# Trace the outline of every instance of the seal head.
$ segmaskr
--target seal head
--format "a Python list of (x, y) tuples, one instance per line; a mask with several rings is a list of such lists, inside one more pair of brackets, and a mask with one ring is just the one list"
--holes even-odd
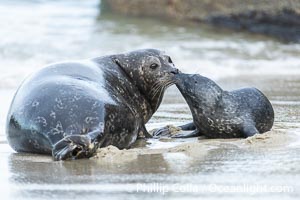
[(145, 95), (151, 105), (153, 113), (156, 111), (160, 104), (165, 90), (167, 88), (174, 83), (174, 75), (179, 73), (179, 70), (175, 67), (171, 58), (163, 52), (155, 49), (147, 49), (143, 50), (135, 51), (125, 54), (120, 54), (112, 57), (117, 65), (121, 68), (130, 79), (138, 88), (141, 93)]

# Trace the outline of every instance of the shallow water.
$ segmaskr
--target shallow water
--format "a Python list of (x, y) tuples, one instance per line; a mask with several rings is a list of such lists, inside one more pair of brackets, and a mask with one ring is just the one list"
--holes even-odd
[[(65, 0), (57, 1), (37, 0), (25, 1), (18, 0), (8, 1), (2, 0), (0, 4), (0, 96), (1, 100), (0, 115), (0, 183), (3, 199), (51, 199), (61, 197), (65, 199), (97, 198), (118, 199), (182, 198), (197, 199), (201, 197), (209, 199), (298, 199), (300, 195), (300, 153), (300, 144), (298, 139), (300, 135), (300, 44), (283, 44), (265, 37), (227, 31), (204, 26), (180, 23), (172, 23), (154, 20), (127, 18), (100, 13), (98, 0)], [(288, 137), (293, 135), (293, 139), (285, 141), (274, 146), (271, 142), (258, 141), (259, 147), (241, 148), (230, 140), (219, 142), (214, 140), (206, 141), (196, 139), (159, 141), (154, 139), (147, 141), (139, 141), (138, 149), (153, 149), (170, 148), (185, 143), (199, 143), (204, 145), (199, 150), (199, 156), (195, 157), (183, 152), (150, 153), (138, 156), (125, 162), (117, 163), (113, 160), (104, 162), (100, 159), (83, 160), (72, 162), (53, 162), (50, 157), (14, 153), (7, 144), (4, 134), (5, 117), (12, 97), (18, 85), (27, 75), (49, 63), (63, 60), (80, 59), (133, 50), (140, 48), (158, 48), (167, 52), (181, 71), (192, 73), (200, 73), (214, 79), (224, 88), (229, 90), (249, 86), (257, 87), (269, 97), (274, 107), (276, 116), (274, 129), (282, 131)], [(188, 107), (175, 87), (170, 87), (165, 95), (164, 102), (147, 126), (148, 130), (170, 124), (178, 125), (190, 121), (191, 117)], [(268, 191), (255, 193), (247, 191), (228, 192), (216, 187), (235, 186), (253, 187), (257, 184), (260, 189), (264, 186), (285, 186), (294, 190), (281, 193)], [(196, 192), (186, 190), (178, 191), (180, 186), (188, 188), (197, 187), (204, 190)], [(154, 192), (143, 191), (144, 187), (158, 189)], [(168, 192), (160, 190), (167, 187)]]

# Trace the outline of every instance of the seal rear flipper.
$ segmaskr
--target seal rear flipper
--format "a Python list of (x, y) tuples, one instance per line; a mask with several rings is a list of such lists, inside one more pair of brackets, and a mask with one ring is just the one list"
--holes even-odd
[(159, 128), (153, 131), (153, 137), (157, 138), (162, 137), (170, 137), (171, 135), (172, 130), (171, 132), (170, 127), (170, 126), (164, 126), (166, 127)]
[(84, 158), (88, 158), (93, 156), (100, 145), (100, 139), (102, 135), (102, 134), (101, 132), (100, 134), (98, 130), (97, 131), (93, 131), (89, 133), (86, 135), (71, 135), (67, 136), (56, 143), (53, 148), (52, 153), (53, 158), (55, 161), (71, 159), (73, 160), (76, 159)]
[(201, 134), (200, 133), (197, 129), (195, 131), (184, 133), (179, 133), (170, 137), (174, 138), (184, 138), (197, 137)]
[(250, 125), (244, 125), (243, 130), (242, 129), (243, 135), (246, 137), (244, 138), (250, 137), (256, 134), (259, 134), (259, 132), (253, 124), (248, 124)]
[[(162, 136), (172, 137), (172, 132), (174, 128), (177, 130), (175, 131), (197, 131), (197, 129), (194, 123), (195, 122), (190, 122), (190, 123), (176, 127), (171, 126), (171, 125), (166, 126), (162, 128), (160, 128), (154, 131), (153, 134), (154, 137), (164, 137)], [(195, 136), (191, 136), (189, 137), (193, 137)]]

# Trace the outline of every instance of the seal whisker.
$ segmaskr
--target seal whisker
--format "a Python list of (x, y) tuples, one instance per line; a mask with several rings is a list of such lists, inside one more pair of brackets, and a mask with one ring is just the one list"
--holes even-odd
[(165, 89), (174, 84), (175, 82), (171, 80), (169, 80), (169, 81), (165, 83), (165, 85), (164, 89)]
[(163, 86), (164, 85), (160, 85), (160, 87), (156, 89), (154, 93), (153, 94), (152, 99), (154, 99), (158, 93), (162, 90)]
[(158, 83), (153, 87), (152, 88), (149, 93), (150, 93), (151, 96), (159, 87), (161, 87), (160, 83)]
[[(166, 83), (162, 86), (162, 90), (161, 88), (158, 98), (159, 99), (160, 99), (166, 88), (167, 88), (174, 83), (172, 82), (174, 81), (168, 80), (170, 81), (166, 81)], [(158, 107), (158, 106), (154, 109), (156, 110)]]
[(158, 93), (159, 93), (158, 99), (159, 98), (160, 98), (161, 95), (165, 90), (167, 88), (171, 85), (175, 83), (174, 82), (173, 80), (163, 80), (160, 86), (160, 87), (157, 88), (154, 93), (152, 97), (152, 99), (155, 98)]
[[(165, 90), (165, 86), (163, 86), (159, 93), (158, 99), (160, 99), (162, 94), (163, 94), (164, 90)], [(156, 106), (155, 110), (157, 110), (158, 106)]]
[(150, 95), (152, 93), (162, 85), (164, 85), (164, 81), (166, 80), (161, 80), (163, 81), (159, 80), (158, 81), (154, 83), (152, 89), (150, 91)]
[(154, 83), (152, 88), (151, 89), (149, 93), (150, 93), (150, 96), (157, 88), (158, 86), (159, 88), (160, 82), (158, 81)]
[(151, 89), (150, 94), (152, 97), (152, 99), (155, 97), (159, 90), (161, 90), (162, 86), (165, 85), (166, 80), (161, 81), (159, 80), (156, 85), (156, 86)]

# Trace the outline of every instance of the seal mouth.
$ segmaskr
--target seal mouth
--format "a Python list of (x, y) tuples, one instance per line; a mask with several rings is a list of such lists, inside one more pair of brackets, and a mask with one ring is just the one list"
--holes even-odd
[(173, 79), (176, 86), (180, 91), (183, 94), (188, 92), (188, 88), (195, 92), (196, 88), (196, 83), (194, 83), (193, 78), (194, 75), (192, 74), (179, 73), (179, 74), (174, 75)]
[(170, 74), (176, 75), (181, 73), (177, 68), (173, 68), (170, 72)]
[(176, 85), (181, 83), (183, 79), (185, 76), (185, 74), (180, 72), (178, 74), (174, 74), (172, 78), (172, 79)]

